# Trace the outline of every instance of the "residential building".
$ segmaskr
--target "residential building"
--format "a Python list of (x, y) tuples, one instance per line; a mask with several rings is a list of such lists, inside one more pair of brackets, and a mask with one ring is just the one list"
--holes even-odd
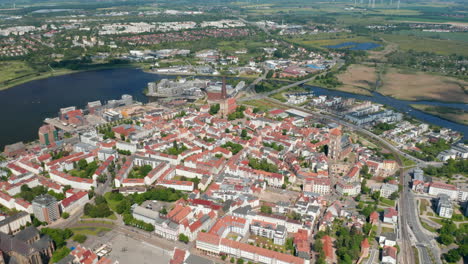
[(445, 194), (439, 194), (438, 197), (437, 206), (436, 210), (439, 216), (442, 217), (447, 218), (451, 218), (453, 213), (453, 208), (449, 197)]
[(398, 194), (398, 185), (395, 184), (385, 183), (381, 186), (380, 192), (380, 196), (385, 198), (389, 198), (390, 197), (392, 193), (397, 192)]
[(0, 221), (0, 232), (2, 232), (8, 234), (15, 234), (19, 232), (20, 230), (26, 226), (31, 223), (31, 218), (29, 213), (23, 211), (10, 216)]
[(458, 191), (456, 187), (456, 186), (439, 182), (433, 182), (429, 185), (429, 189), (428, 194), (431, 195), (437, 196), (440, 194), (446, 194), (450, 199), (455, 200), (458, 198)]
[(382, 258), (381, 263), (390, 264), (396, 264), (397, 262), (397, 248), (390, 246), (385, 246), (383, 249), (382, 254)]
[(42, 145), (46, 145), (47, 146), (59, 140), (58, 136), (58, 132), (53, 125), (44, 125), (40, 127), (38, 132), (39, 136), (39, 141)]
[(285, 226), (281, 225), (277, 225), (272, 223), (254, 220), (253, 220), (250, 226), (250, 232), (258, 236), (267, 237), (265, 238), (273, 239), (274, 244), (280, 245), (284, 244), (286, 239), (287, 233)]
[(44, 194), (44, 195), (37, 196), (32, 202), (33, 210), (35, 217), (39, 220), (43, 222), (51, 223), (60, 218), (60, 213), (58, 204), (56, 198), (48, 194)]

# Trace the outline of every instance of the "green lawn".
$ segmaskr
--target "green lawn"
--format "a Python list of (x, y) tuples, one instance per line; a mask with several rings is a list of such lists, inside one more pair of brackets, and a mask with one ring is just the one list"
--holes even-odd
[(397, 201), (391, 200), (383, 197), (379, 197), (381, 198), (379, 199), (381, 204), (382, 205), (394, 207), (395, 206), (395, 202)]
[(277, 100), (281, 102), (285, 102), (288, 100), (283, 96), (283, 92), (279, 92), (281, 93), (277, 93), (270, 95), (270, 97)]
[(85, 226), (87, 227), (75, 227), (71, 228), (71, 229), (75, 235), (78, 234), (89, 235), (93, 235), (95, 236), (99, 234), (100, 233), (111, 231), (111, 229), (110, 228), (98, 227), (88, 226), (90, 227)]
[(104, 194), (104, 198), (106, 199), (108, 205), (111, 210), (116, 211), (116, 208), (120, 201), (117, 201), (109, 199), (109, 195), (112, 193), (109, 192)]
[(429, 217), (429, 219), (436, 223), (437, 223), (441, 225), (443, 225), (444, 218), (443, 220), (443, 218), (433, 217)]
[[(117, 216), (114, 214), (111, 215), (105, 218), (108, 219), (113, 220), (117, 220)], [(92, 217), (85, 215), (84, 215), (80, 218), (85, 219), (92, 218)], [(110, 205), (108, 206), (112, 209), (110, 206)]]
[(381, 233), (390, 233), (394, 232), (394, 229), (393, 228), (383, 227), (382, 226)]
[(422, 213), (426, 211), (428, 206), (430, 206), (429, 200), (428, 202), (426, 199), (421, 199), (420, 201), (419, 199), (420, 207), (420, 213)]
[(264, 101), (260, 100), (252, 100), (248, 101), (245, 101), (244, 104), (252, 107), (256, 108), (256, 107), (260, 109), (260, 111), (267, 112), (273, 109), (277, 108), (281, 108)]
[(422, 226), (427, 230), (431, 232), (436, 233), (437, 231), (438, 230), (430, 226), (426, 223), (422, 221), (421, 222)]

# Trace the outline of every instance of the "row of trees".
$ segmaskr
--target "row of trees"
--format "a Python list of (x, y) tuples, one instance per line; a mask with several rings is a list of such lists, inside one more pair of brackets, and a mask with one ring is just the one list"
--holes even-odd
[(431, 176), (442, 177), (446, 177), (451, 178), (453, 174), (461, 174), (468, 175), (468, 161), (467, 159), (461, 160), (457, 160), (449, 159), (446, 164), (445, 164), (441, 167), (435, 167), (431, 166), (426, 168), (424, 168), (424, 172), (429, 175)]

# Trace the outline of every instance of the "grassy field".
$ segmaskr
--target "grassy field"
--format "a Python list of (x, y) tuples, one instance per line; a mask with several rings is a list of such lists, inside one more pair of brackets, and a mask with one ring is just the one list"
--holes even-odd
[(468, 88), (468, 82), (462, 81), (454, 78), (428, 74), (420, 72), (410, 73), (403, 73), (394, 68), (390, 68), (383, 76), (383, 85), (378, 89), (382, 94), (404, 100), (434, 100), (452, 102), (457, 102), (468, 103), (468, 97), (466, 91)]
[(421, 199), (420, 202), (420, 212), (421, 214), (427, 210), (427, 207), (430, 207), (430, 205), (429, 201), (425, 199)]
[(58, 70), (52, 75), (50, 72), (42, 73), (37, 72), (24, 62), (20, 61), (4, 61), (0, 63), (0, 90), (2, 90), (27, 82), (38, 79), (47, 78), (56, 75), (60, 75), (67, 74), (73, 72), (70, 70)]
[(394, 231), (394, 229), (392, 228), (386, 227), (382, 227), (381, 232), (382, 233), (393, 233)]
[(384, 206), (387, 206), (394, 207), (396, 202), (393, 200), (388, 199), (383, 197), (380, 197), (380, 204)]
[(75, 235), (78, 234), (88, 235), (92, 235), (97, 236), (98, 234), (110, 231), (112, 230), (109, 228), (102, 227), (98, 227), (88, 226), (90, 227), (84, 226), (80, 226), (82, 227), (72, 227), (71, 229)]
[(274, 109), (283, 108), (280, 106), (278, 106), (262, 100), (251, 100), (249, 101), (245, 101), (244, 104), (255, 108), (259, 108), (261, 110), (259, 111), (267, 112)]
[(411, 107), (430, 114), (433, 115), (458, 123), (465, 125), (468, 125), (468, 111), (465, 111), (461, 109), (452, 108), (448, 107), (432, 106), (430, 105), (412, 104)]
[(409, 35), (387, 34), (380, 34), (380, 37), (387, 41), (394, 43), (398, 45), (400, 50), (408, 51), (409, 50), (415, 50), (421, 52), (432, 52), (443, 55), (450, 55), (455, 53), (464, 56), (468, 56), (468, 50), (464, 41), (448, 40), (414, 36)]
[(107, 203), (108, 204), (110, 209), (114, 211), (116, 211), (117, 205), (118, 205), (120, 201), (117, 201), (109, 199), (109, 195), (112, 193), (110, 192), (104, 194), (104, 198), (106, 199)]
[(460, 32), (427, 32), (420, 30), (401, 30), (399, 31), (395, 31), (393, 34), (397, 35), (421, 37), (435, 39), (452, 40), (457, 41), (468, 42), (468, 34)]
[(46, 72), (40, 73), (36, 71), (30, 67), (24, 62), (20, 61), (0, 61), (0, 90), (4, 90), (30, 81), (48, 78), (50, 77), (64, 75), (78, 72), (98, 70), (115, 68), (119, 68), (138, 67), (143, 68), (148, 66), (148, 64), (142, 63), (121, 64), (113, 65), (91, 65), (85, 70), (77, 70), (77, 71), (66, 69), (56, 69), (52, 72)]
[(354, 65), (349, 66), (346, 71), (337, 75), (338, 80), (344, 84), (336, 88), (340, 90), (353, 93), (368, 95), (372, 94), (368, 91), (373, 89), (377, 80), (376, 68), (363, 65), (352, 64)]
[[(103, 219), (117, 220), (117, 216), (114, 214), (111, 215)], [(93, 218), (87, 215), (84, 215), (80, 218), (85, 219), (86, 219)]]

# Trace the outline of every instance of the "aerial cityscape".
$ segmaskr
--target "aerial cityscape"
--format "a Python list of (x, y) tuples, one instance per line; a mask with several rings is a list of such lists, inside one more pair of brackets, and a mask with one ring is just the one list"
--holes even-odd
[(166, 264), (468, 264), (468, 0), (332, 0), (171, 0), (0, 0), (0, 257), (0, 264)]

